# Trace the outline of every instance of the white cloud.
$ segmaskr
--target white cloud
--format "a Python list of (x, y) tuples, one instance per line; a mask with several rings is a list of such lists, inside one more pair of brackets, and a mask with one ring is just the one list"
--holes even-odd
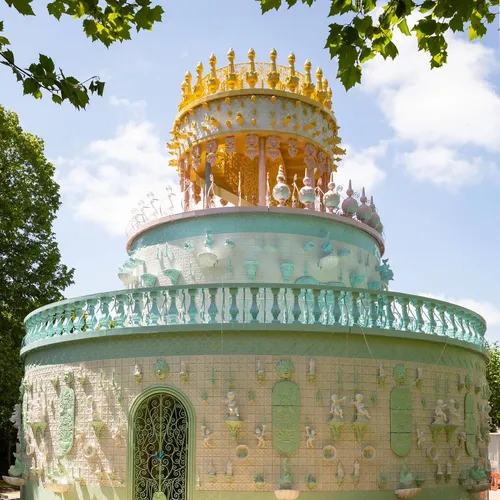
[(131, 217), (131, 209), (137, 206), (138, 199), (148, 200), (147, 193), (153, 191), (158, 199), (164, 199), (166, 195), (165, 186), (177, 184), (177, 175), (174, 169), (168, 166), (169, 158), (164, 149), (163, 143), (156, 132), (152, 123), (146, 121), (140, 122), (129, 121), (117, 128), (116, 134), (113, 138), (91, 141), (80, 155), (70, 158), (57, 158), (54, 162), (58, 170), (58, 177), (64, 201), (72, 207), (76, 219), (88, 220), (97, 223), (113, 234), (123, 234), (127, 224)]
[(479, 184), (487, 178), (498, 178), (500, 174), (497, 167), (491, 162), (485, 161), (482, 157), (466, 158), (456, 150), (443, 146), (432, 146), (428, 147), (419, 147), (410, 152), (399, 154), (396, 162), (402, 164), (417, 181), (426, 181), (442, 187), (452, 192), (458, 192), (461, 186)]
[(112, 106), (118, 107), (122, 107), (132, 111), (144, 111), (147, 106), (147, 102), (143, 100), (139, 100), (135, 101), (124, 98), (119, 98), (115, 96), (111, 96), (109, 101)]
[(348, 151), (339, 166), (338, 172), (335, 177), (335, 183), (342, 185), (346, 188), (349, 180), (352, 180), (353, 188), (356, 192), (361, 192), (361, 188), (364, 187), (369, 191), (384, 179), (386, 174), (377, 164), (377, 160), (385, 156), (387, 148), (387, 141), (381, 141), (378, 145), (360, 149), (359, 150), (348, 145), (342, 145)]
[(431, 70), (429, 66), (429, 54), (417, 50), (415, 38), (396, 33), (395, 39), (400, 55), (393, 61), (376, 58), (367, 64), (364, 71), (362, 90), (373, 93), (384, 115), (394, 132), (394, 138), (402, 148), (408, 145), (415, 150), (401, 156), (403, 165), (409, 174), (418, 180), (426, 180), (455, 191), (474, 180), (472, 175), (482, 180), (498, 175), (498, 168), (494, 168), (479, 155), (472, 156), (466, 151), (472, 147), (481, 148), (486, 152), (498, 153), (500, 149), (500, 95), (489, 81), (498, 64), (496, 52), (482, 44), (465, 41), (453, 35), (449, 36), (448, 62), (444, 67)]

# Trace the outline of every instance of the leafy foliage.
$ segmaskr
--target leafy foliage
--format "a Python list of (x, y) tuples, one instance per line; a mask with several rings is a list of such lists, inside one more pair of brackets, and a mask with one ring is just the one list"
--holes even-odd
[(489, 346), (488, 347), (490, 358), (490, 362), (487, 368), (486, 375), (491, 393), (489, 401), (491, 408), (490, 414), (492, 421), (492, 431), (496, 432), (496, 428), (500, 426), (500, 348), (497, 341)]
[[(451, 32), (461, 32), (467, 30), (470, 40), (481, 37), (487, 33), (487, 25), (493, 23), (498, 13), (493, 10), (499, 6), (500, 0), (425, 0), (420, 3), (409, 0), (330, 0), (330, 9), (329, 16), (345, 22), (330, 24), (326, 46), (329, 50), (331, 58), (338, 58), (338, 76), (346, 90), (361, 82), (362, 64), (378, 55), (393, 59), (398, 55), (398, 50), (392, 38), (396, 27), (403, 35), (416, 37), (419, 49), (430, 54), (430, 68), (440, 67), (447, 62), (447, 45), (446, 37)], [(278, 10), (285, 2), (290, 9), (297, 4), (299, 0), (259, 0), (263, 14), (273, 9)], [(418, 20), (410, 31), (408, 24), (408, 17), (413, 14), (418, 14)], [(376, 7), (382, 7), (382, 12), (376, 19), (373, 12)], [(301, 0), (303, 4), (310, 6), (318, 0)]]
[[(60, 204), (59, 187), (53, 179), (55, 168), (45, 159), (42, 139), (23, 131), (19, 124), (17, 115), (0, 106), (0, 337), (2, 347), (0, 361), (0, 440), (9, 442), (11, 429), (9, 418), (19, 395), (18, 390), (22, 374), (19, 352), (24, 334), (23, 319), (33, 309), (62, 298), (61, 291), (73, 282), (73, 272), (60, 262), (61, 258), (51, 227)], [(0, 446), (3, 451), (7, 446)]]
[[(55, 0), (46, 4), (47, 12), (58, 20), (63, 16), (69, 16), (81, 20), (84, 33), (93, 41), (98, 41), (107, 47), (116, 42), (122, 42), (131, 38), (131, 30), (151, 30), (154, 23), (162, 21), (163, 8), (159, 5), (152, 5), (151, 0), (138, 0), (132, 3), (125, 0), (106, 0), (102, 2), (95, 0)], [(50, 93), (54, 102), (59, 104), (68, 99), (77, 109), (85, 108), (89, 101), (89, 95), (93, 93), (103, 94), (105, 83), (95, 76), (82, 81), (72, 76), (66, 76), (61, 68), (57, 69), (53, 59), (40, 53), (39, 60), (24, 68), (18, 65), (8, 39), (3, 35), (4, 23), (0, 20), (0, 62), (11, 68), (18, 81), (22, 83), (24, 94), (29, 94), (38, 99), (43, 97), (43, 91)], [(33, 0), (5, 0), (8, 6), (15, 9), (20, 14), (26, 16), (36, 16), (32, 6)]]

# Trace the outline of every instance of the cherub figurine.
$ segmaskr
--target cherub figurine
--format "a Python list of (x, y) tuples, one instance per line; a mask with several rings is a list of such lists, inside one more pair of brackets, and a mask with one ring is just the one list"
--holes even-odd
[(384, 368), (382, 364), (379, 364), (378, 367), (378, 376), (380, 377), (384, 377), (386, 376)]
[(448, 405), (444, 403), (444, 401), (440, 399), (438, 399), (436, 403), (435, 414), (435, 418), (433, 424), (446, 424), (448, 421), (448, 419), (444, 411), (444, 410)]
[(332, 394), (331, 397), (331, 409), (330, 413), (332, 419), (343, 419), (343, 411), (340, 404), (347, 399), (346, 398), (346, 397), (341, 398), (336, 394)]
[(305, 426), (307, 438), (306, 439), (306, 447), (309, 448), (314, 448), (314, 442), (316, 438), (316, 430), (307, 425)]
[(212, 432), (207, 426), (203, 425), (202, 427), (203, 439), (203, 446), (206, 448), (212, 448), (212, 444), (211, 442), (212, 436)]
[(422, 449), (422, 443), (425, 435), (424, 430), (417, 428), (416, 432), (417, 434), (417, 447), (418, 449)]
[(457, 432), (458, 443), (460, 447), (461, 446), (465, 443), (466, 439), (466, 434), (464, 430), (461, 430)]
[(356, 419), (362, 418), (361, 419), (367, 418), (365, 419), (370, 419), (371, 417), (365, 407), (363, 402), (363, 394), (359, 393), (355, 395), (355, 399), (353, 402), (354, 407), (355, 405), (356, 411)]
[(264, 448), (265, 444), (265, 431), (266, 425), (264, 424), (260, 424), (262, 425), (257, 426), (255, 430), (255, 435), (258, 442), (257, 447), (258, 448)]
[(315, 366), (316, 364), (314, 360), (312, 359), (310, 359), (309, 362), (309, 371), (308, 373), (312, 375), (315, 374)]
[(453, 398), (448, 401), (447, 407), (449, 412), (449, 418), (450, 424), (459, 425), (462, 421), (458, 413), (456, 406), (456, 402)]
[(235, 399), (235, 394), (231, 391), (226, 394), (228, 395), (227, 396), (225, 402), (227, 404), (228, 410), (228, 417), (231, 418), (235, 418), (235, 417), (239, 420), (240, 416), (239, 412), (239, 408), (237, 407)]
[(359, 477), (360, 473), (360, 464), (358, 460), (355, 460), (354, 464), (353, 465), (353, 476), (355, 477)]

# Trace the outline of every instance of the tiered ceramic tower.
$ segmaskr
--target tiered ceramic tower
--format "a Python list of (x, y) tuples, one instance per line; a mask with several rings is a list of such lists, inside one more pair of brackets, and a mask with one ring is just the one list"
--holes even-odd
[(342, 155), (330, 89), (319, 68), (313, 78), (309, 60), (301, 74), (295, 68), (295, 55), (289, 54), (287, 66), (279, 66), (274, 49), (268, 63), (256, 63), (254, 50), (248, 52), (248, 62), (237, 64), (231, 49), (228, 65), (219, 69), (212, 54), (208, 75), (200, 62), (194, 78), (187, 72), (169, 146), (180, 177), (180, 192), (168, 188), (164, 201), (149, 192), (148, 202), (140, 202), (129, 225), (128, 259), (118, 273), (126, 289), (67, 300), (36, 310), (26, 318), (26, 334), (22, 354), (27, 369), (14, 419), (19, 428), (20, 445), (10, 480), (24, 484), (24, 498), (103, 498), (171, 500), (251, 499), (372, 499), (411, 498), (454, 500), (477, 498), (488, 486), (489, 391), (485, 378), (484, 319), (463, 307), (423, 297), (387, 291), (393, 275), (384, 255), (383, 225), (361, 186), (361, 196), (335, 185), (335, 172)]

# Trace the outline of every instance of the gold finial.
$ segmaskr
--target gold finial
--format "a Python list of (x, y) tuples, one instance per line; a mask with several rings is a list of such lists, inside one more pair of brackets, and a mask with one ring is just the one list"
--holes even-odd
[(204, 68), (202, 62), (199, 62), (196, 67), (196, 74), (197, 72), (196, 82), (193, 91), (195, 98), (200, 98), (203, 94), (203, 72)]
[(289, 66), (289, 75), (286, 81), (287, 87), (291, 92), (295, 92), (298, 86), (299, 82), (299, 78), (297, 76), (296, 77), (294, 63), (295, 65), (295, 54), (291, 51), (288, 58)]
[(191, 81), (192, 83), (192, 75), (190, 71), (187, 71), (185, 75), (186, 88), (186, 92), (189, 94), (193, 93), (192, 92)]
[(236, 121), (239, 125), (243, 125), (244, 121), (245, 121), (243, 116), (241, 112), (237, 112), (236, 115)]
[(246, 73), (246, 81), (250, 88), (254, 88), (257, 83), (258, 79), (258, 75), (256, 71), (255, 64), (255, 52), (253, 48), (250, 48), (248, 52), (248, 56), (250, 67), (250, 71)]
[(217, 60), (215, 54), (212, 53), (209, 59), (210, 69), (210, 77), (208, 80), (208, 91), (212, 94), (216, 92), (219, 88), (220, 83), (217, 77), (216, 66)]
[(332, 89), (328, 86), (327, 85), (326, 94), (326, 98), (324, 102), (324, 105), (327, 109), (331, 110), (332, 108)]
[(326, 97), (326, 90), (323, 89), (323, 74), (322, 70), (319, 66), (316, 71), (316, 88), (315, 90), (316, 98), (319, 102), (323, 103)]
[(271, 70), (268, 74), (268, 84), (271, 89), (275, 89), (277, 86), (279, 82), (280, 78), (280, 76), (277, 70), (276, 60), (277, 56), (277, 51), (273, 48), (271, 51), (269, 56), (271, 61)]
[(237, 75), (236, 75), (234, 62), (235, 56), (235, 51), (231, 48), (228, 52), (227, 56), (229, 63), (228, 72), (226, 76), (226, 86), (228, 90), (234, 90), (237, 85)]
[(304, 64), (304, 68), (305, 72), (304, 81), (302, 85), (302, 92), (304, 96), (309, 97), (311, 96), (314, 90), (314, 86), (312, 82), (311, 73), (312, 64), (311, 64), (310, 60), (306, 60)]

